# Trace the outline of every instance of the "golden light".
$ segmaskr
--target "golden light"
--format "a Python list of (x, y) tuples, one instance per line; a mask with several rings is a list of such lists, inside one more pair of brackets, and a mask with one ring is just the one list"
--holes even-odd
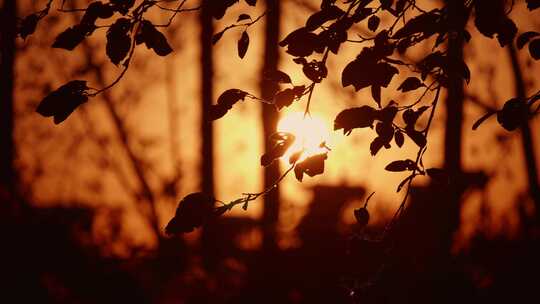
[(330, 138), (329, 125), (322, 118), (313, 115), (304, 117), (304, 112), (292, 112), (283, 117), (278, 123), (277, 130), (279, 132), (285, 132), (293, 134), (296, 139), (292, 146), (287, 151), (282, 158), (283, 161), (288, 162), (290, 156), (295, 153), (304, 150), (299, 160), (300, 161), (310, 156), (318, 154), (326, 153), (328, 150), (320, 145), (323, 144), (327, 144)]

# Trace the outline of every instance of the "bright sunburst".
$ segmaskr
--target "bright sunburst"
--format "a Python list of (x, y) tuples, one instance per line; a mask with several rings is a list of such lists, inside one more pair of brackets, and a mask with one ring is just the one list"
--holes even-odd
[(299, 160), (300, 161), (310, 156), (325, 153), (329, 150), (320, 146), (323, 143), (328, 143), (330, 136), (329, 132), (330, 128), (324, 120), (317, 116), (308, 116), (304, 117), (304, 114), (300, 112), (294, 112), (288, 114), (279, 121), (277, 128), (277, 132), (285, 132), (293, 134), (296, 139), (294, 143), (287, 151), (282, 158), (284, 161), (288, 162), (291, 155), (296, 152), (304, 150)]

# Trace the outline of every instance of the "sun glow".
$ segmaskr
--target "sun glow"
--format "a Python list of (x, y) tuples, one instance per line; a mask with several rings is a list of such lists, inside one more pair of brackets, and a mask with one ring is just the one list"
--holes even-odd
[(330, 137), (330, 128), (324, 120), (317, 116), (309, 116), (304, 117), (304, 113), (298, 112), (295, 112), (288, 114), (279, 121), (277, 128), (277, 132), (285, 132), (293, 134), (296, 138), (295, 141), (282, 157), (282, 161), (289, 162), (290, 155), (303, 150), (303, 152), (299, 160), (300, 161), (310, 156), (328, 152), (328, 148), (323, 147), (327, 144)]

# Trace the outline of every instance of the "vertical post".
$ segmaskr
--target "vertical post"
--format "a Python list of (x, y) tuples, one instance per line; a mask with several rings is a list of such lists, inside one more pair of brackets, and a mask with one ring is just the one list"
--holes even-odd
[[(265, 27), (264, 62), (261, 77), (265, 71), (269, 71), (276, 70), (278, 66), (279, 55), (278, 44), (279, 40), (280, 12), (280, 0), (266, 0), (267, 13)], [(262, 222), (263, 230), (263, 249), (265, 253), (273, 252), (277, 249), (276, 234), (276, 228), (279, 215), (279, 189), (275, 188), (264, 197)], [(264, 147), (265, 151), (269, 151), (272, 147), (268, 140), (269, 136), (276, 131), (278, 119), (278, 114), (273, 106), (263, 103), (262, 108), (263, 133)], [(264, 168), (264, 187), (267, 188), (280, 176), (279, 162), (275, 162), (271, 165)], [(261, 78), (261, 95), (263, 99), (270, 100), (278, 87), (271, 86)]]

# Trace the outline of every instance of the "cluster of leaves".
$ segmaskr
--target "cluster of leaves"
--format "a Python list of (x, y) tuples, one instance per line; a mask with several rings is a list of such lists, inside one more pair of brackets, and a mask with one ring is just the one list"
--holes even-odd
[[(461, 1), (428, 11), (421, 9), (414, 0), (348, 0), (340, 4), (333, 0), (322, 0), (319, 10), (310, 16), (304, 25), (288, 34), (279, 44), (301, 68), (309, 84), (293, 85), (290, 77), (284, 71), (270, 71), (266, 76), (268, 81), (288, 87), (277, 89), (271, 100), (264, 100), (239, 89), (226, 90), (211, 108), (210, 119), (215, 120), (221, 118), (239, 101), (249, 98), (272, 104), (280, 111), (307, 96), (305, 111), (307, 116), (314, 88), (328, 76), (326, 62), (330, 53), (337, 55), (343, 43), (356, 43), (363, 44), (356, 57), (347, 64), (341, 72), (341, 83), (344, 88), (352, 86), (356, 92), (369, 87), (375, 106), (363, 104), (342, 111), (335, 117), (334, 130), (342, 130), (348, 136), (355, 128), (370, 128), (377, 134), (370, 145), (371, 154), (376, 155), (383, 147), (390, 148), (392, 141), (399, 147), (403, 146), (406, 136), (418, 146), (417, 158), (394, 161), (385, 168), (390, 171), (399, 172), (409, 171), (410, 175), (398, 186), (398, 191), (418, 175), (428, 175), (436, 179), (445, 178), (445, 173), (439, 169), (423, 169), (422, 157), (427, 147), (427, 134), (438, 102), (440, 90), (448, 86), (450, 78), (460, 77), (468, 83), (471, 76), (466, 62), (457, 62), (441, 46), (452, 39), (468, 42), (472, 38), (466, 27), (469, 17), (474, 15), (474, 24), (480, 33), (489, 38), (496, 38), (501, 46), (513, 44), (518, 32), (517, 26), (508, 15), (507, 2), (503, 0), (481, 0)], [(213, 1), (203, 0), (201, 8), (183, 9), (185, 0), (180, 0), (177, 9), (164, 8), (158, 4), (163, 1), (143, 0), (137, 5), (135, 0), (111, 0), (107, 2), (94, 1), (84, 9), (60, 10), (66, 12), (84, 12), (79, 23), (65, 30), (56, 37), (52, 47), (72, 50), (99, 28), (107, 28), (105, 52), (112, 63), (125, 68), (111, 85), (99, 90), (89, 88), (83, 80), (70, 81), (45, 97), (36, 110), (44, 116), (53, 116), (55, 124), (62, 122), (81, 104), (117, 83), (127, 70), (136, 46), (144, 44), (159, 56), (165, 56), (173, 51), (165, 36), (156, 28), (170, 25), (175, 16), (183, 11), (205, 8), (216, 19), (221, 19), (238, 0)], [(214, 207), (215, 200), (200, 193), (190, 194), (181, 201), (175, 217), (167, 227), (167, 233), (171, 234), (190, 231), (216, 215), (222, 214), (239, 203), (247, 209), (247, 203), (267, 193), (293, 169), (297, 180), (302, 181), (304, 175), (313, 176), (323, 173), (327, 152), (302, 158), (302, 150), (289, 157), (290, 168), (270, 188), (258, 193), (250, 193), (218, 208)], [(473, 130), (493, 114), (497, 114), (497, 122), (507, 130), (514, 130), (539, 111), (533, 106), (540, 98), (540, 92), (526, 98), (513, 98), (507, 101), (501, 110), (486, 114), (475, 123)], [(403, 106), (391, 101), (385, 102), (382, 97), (382, 88), (388, 88), (403, 68), (416, 75), (408, 75), (398, 88), (402, 93), (423, 89), (420, 98), (412, 104)], [(214, 34), (211, 41), (216, 44), (229, 29), (243, 28), (237, 43), (238, 57), (244, 58), (249, 48), (250, 38), (247, 30), (267, 13), (253, 19), (249, 14), (241, 13), (233, 24)], [(270, 138), (275, 145), (261, 157), (261, 165), (265, 166), (282, 157), (296, 140), (291, 134), (278, 133)], [(20, 21), (18, 33), (23, 40), (34, 32), (40, 20), (48, 14), (53, 0), (49, 0), (45, 9), (30, 15)], [(531, 57), (537, 61), (540, 57), (540, 33), (529, 31), (519, 35), (516, 42), (519, 49), (527, 45)], [(432, 52), (417, 62), (407, 63), (393, 57), (404, 53), (420, 43), (431, 45)], [(167, 25), (156, 25), (144, 17), (145, 13), (153, 7), (173, 13)], [(363, 24), (373, 33), (372, 37), (362, 37), (357, 41), (349, 38), (354, 26)], [(355, 213), (359, 223), (367, 224), (369, 217), (366, 205)], [(381, 14), (389, 15), (395, 21), (389, 26), (381, 27)], [(526, 0), (528, 10), (540, 8), (540, 0)], [(419, 126), (420, 117), (426, 112), (430, 114), (426, 126)], [(423, 98), (434, 91), (434, 99), (428, 104)], [(111, 20), (111, 25), (97, 25), (98, 20)], [(257, 0), (245, 0), (246, 5), (256, 6)], [(430, 78), (430, 85), (424, 84)]]
[[(123, 63), (124, 70), (110, 86), (94, 92), (89, 92), (85, 84), (84, 90), (78, 88), (72, 90), (84, 92), (84, 94), (67, 94), (66, 91), (73, 87), (73, 81), (62, 86), (43, 99), (38, 107), (38, 113), (50, 117), (50, 111), (41, 110), (50, 107), (51, 100), (63, 99), (63, 102), (54, 102), (56, 113), (62, 113), (55, 116), (55, 123), (61, 122), (81, 104), (96, 95), (107, 89), (118, 82), (128, 68), (135, 46), (144, 43), (148, 49), (152, 49), (158, 56), (166, 56), (173, 51), (166, 38), (156, 27), (152, 22), (144, 18), (144, 14), (147, 10), (156, 5), (157, 1), (144, 1), (135, 7), (135, 0), (112, 0), (108, 2), (96, 1), (92, 2), (84, 9), (65, 10), (62, 5), (61, 12), (84, 12), (79, 23), (72, 26), (57, 35), (51, 47), (72, 51), (99, 28), (107, 28), (106, 37), (106, 54), (112, 63), (116, 65)], [(53, 0), (50, 0), (44, 10), (29, 15), (20, 21), (17, 34), (23, 39), (34, 33), (39, 21), (48, 14)], [(109, 25), (96, 25), (97, 20), (115, 20)], [(70, 95), (80, 96), (76, 98)], [(84, 97), (84, 101), (80, 100)]]
[[(328, 76), (326, 60), (329, 53), (338, 54), (341, 44), (351, 41), (360, 43), (373, 42), (372, 46), (364, 46), (354, 60), (347, 64), (341, 74), (341, 83), (344, 88), (352, 86), (356, 92), (369, 87), (376, 107), (365, 105), (343, 110), (335, 117), (334, 130), (342, 130), (347, 136), (356, 128), (372, 128), (377, 133), (370, 146), (371, 154), (376, 155), (382, 147), (390, 148), (392, 141), (399, 147), (403, 146), (406, 134), (419, 148), (418, 156), (415, 161), (409, 159), (392, 162), (385, 169), (396, 172), (411, 171), (410, 175), (398, 186), (398, 191), (417, 175), (428, 175), (438, 180), (447, 178), (441, 169), (423, 169), (422, 156), (427, 146), (427, 135), (441, 89), (448, 86), (449, 77), (460, 77), (468, 83), (471, 76), (468, 66), (464, 61), (458, 62), (447, 54), (445, 49), (437, 49), (450, 39), (470, 40), (471, 36), (466, 27), (470, 15), (474, 12), (474, 25), (484, 36), (497, 39), (501, 47), (513, 43), (517, 33), (517, 27), (508, 16), (504, 1), (476, 0), (426, 11), (417, 7), (415, 1), (379, 1), (369, 0), (347, 1), (348, 7), (345, 11), (332, 0), (323, 0), (319, 10), (310, 16), (304, 26), (292, 31), (279, 44), (293, 57), (293, 61), (302, 66), (303, 74), (313, 83), (309, 85), (297, 85), (276, 92), (272, 101), (266, 102), (273, 103), (278, 111), (307, 95), (306, 113), (309, 113), (309, 104), (314, 86)], [(397, 88), (403, 93), (423, 88), (424, 92), (416, 102), (403, 107), (390, 100), (383, 108), (381, 90), (388, 87), (396, 75), (400, 73), (399, 66), (407, 68), (418, 76), (408, 76)], [(508, 129), (514, 129), (531, 115), (530, 107), (538, 99), (535, 94), (528, 102), (511, 100), (497, 113), (499, 124)], [(300, 182), (304, 173), (311, 175), (322, 173), (327, 155), (321, 154), (293, 167), (297, 178)], [(432, 43), (433, 51), (415, 63), (407, 63), (393, 57), (396, 53), (402, 54), (421, 42)], [(284, 154), (295, 139), (288, 135), (276, 138), (274, 148), (261, 157), (261, 164), (267, 165)], [(356, 41), (347, 39), (354, 25), (366, 21), (367, 28), (374, 33), (373, 37)], [(381, 23), (378, 13), (388, 13), (396, 18), (390, 27), (379, 29)], [(518, 37), (518, 48), (522, 47), (540, 33), (528, 32)], [(404, 19), (405, 11), (416, 9), (420, 12), (404, 23), (401, 28), (396, 29), (399, 20)], [(539, 38), (529, 42), (529, 49), (532, 57), (537, 59)], [(278, 70), (279, 76), (273, 80), (279, 83), (290, 83), (290, 77)], [(427, 93), (435, 91), (435, 98), (430, 104), (420, 105)], [(430, 113), (427, 125), (423, 127), (418, 126), (419, 119), (425, 111)], [(526, 1), (530, 10), (537, 8), (536, 1)], [(433, 79), (430, 85), (423, 83), (429, 78)], [(216, 34), (220, 38), (223, 32)]]

